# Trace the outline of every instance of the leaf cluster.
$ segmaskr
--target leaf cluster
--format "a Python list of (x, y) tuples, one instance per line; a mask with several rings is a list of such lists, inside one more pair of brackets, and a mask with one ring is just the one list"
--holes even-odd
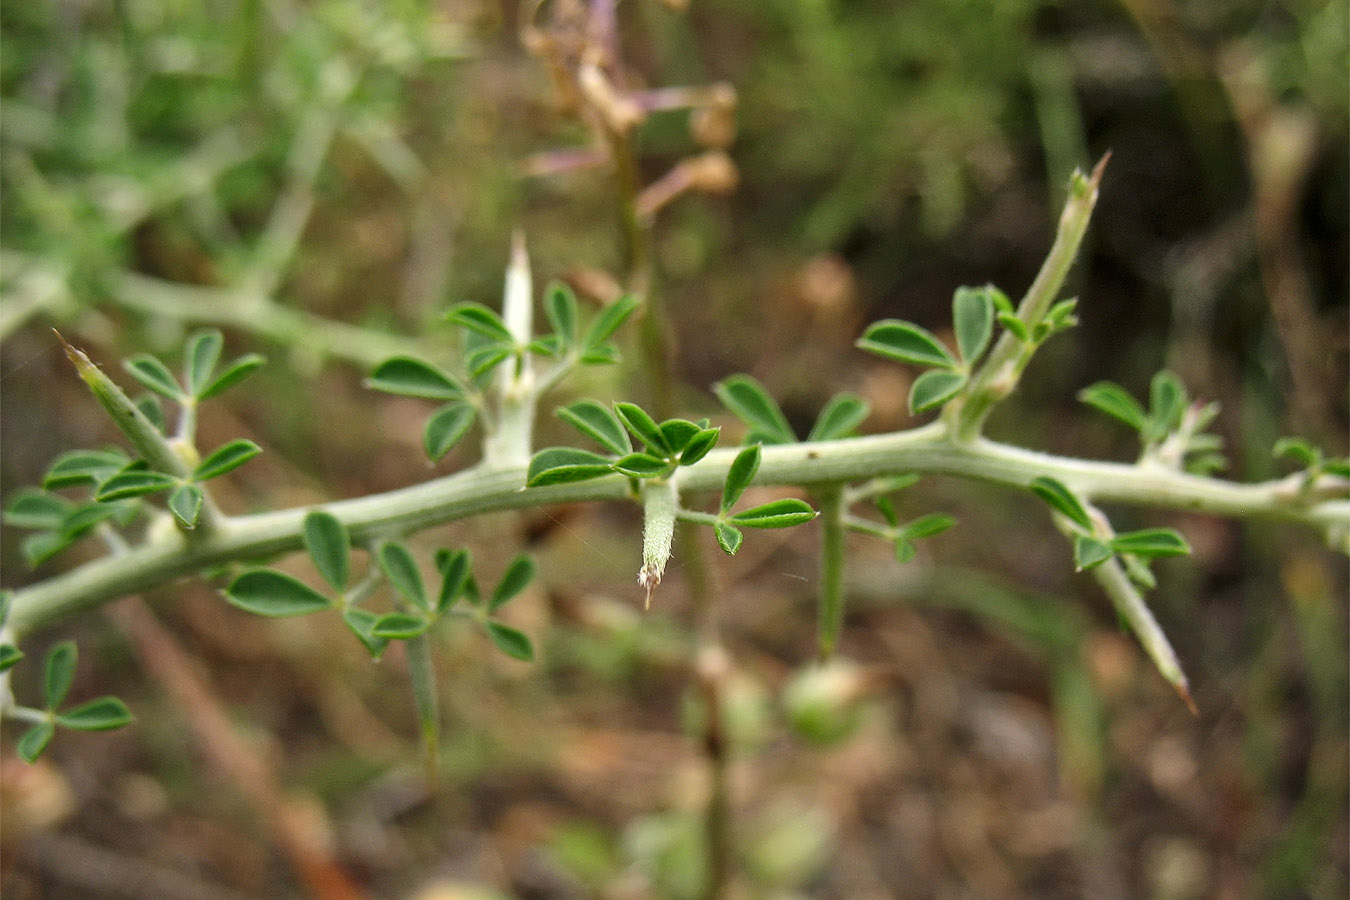
[(519, 367), (528, 354), (553, 360), (554, 369), (539, 380), (541, 384), (550, 385), (575, 366), (612, 364), (619, 361), (619, 352), (611, 337), (641, 304), (637, 297), (628, 295), (602, 309), (582, 331), (577, 298), (569, 286), (555, 281), (545, 290), (544, 309), (553, 331), (524, 344), (518, 342), (497, 312), (482, 304), (470, 302), (457, 304), (445, 314), (446, 320), (460, 327), (463, 335), (462, 371), (458, 374), (411, 356), (394, 357), (379, 365), (366, 382), (367, 387), (388, 393), (440, 401), (424, 427), (423, 448), (430, 460), (439, 461), (455, 446), (479, 417), (485, 417), (485, 427), (492, 427), (485, 393), (492, 375), (504, 362)]
[[(43, 708), (39, 710), (21, 708), (9, 711), (9, 715), (18, 719), (24, 713), (37, 721), (19, 737), (16, 746), (19, 756), (29, 763), (34, 762), (48, 746), (58, 727), (79, 731), (104, 731), (124, 727), (132, 721), (132, 715), (123, 701), (113, 696), (103, 696), (64, 710), (59, 709), (65, 702), (74, 681), (78, 654), (74, 641), (64, 641), (51, 648), (45, 660), (42, 682)], [(0, 647), (0, 671), (10, 668), (23, 657), (21, 652), (7, 644)], [(8, 595), (0, 603), (0, 627), (8, 611)]]
[(1156, 581), (1148, 567), (1148, 562), (1155, 558), (1190, 554), (1191, 550), (1187, 542), (1174, 528), (1152, 528), (1113, 534), (1104, 520), (1096, 521), (1082, 500), (1058, 479), (1042, 476), (1033, 480), (1029, 486), (1031, 491), (1069, 523), (1076, 569), (1081, 571), (1098, 567), (1119, 553), (1132, 580), (1142, 588), (1156, 587)]
[(533, 455), (527, 473), (527, 486), (534, 487), (588, 480), (616, 473), (635, 479), (667, 479), (678, 467), (694, 465), (716, 446), (721, 432), (705, 419), (696, 422), (675, 418), (659, 422), (634, 403), (617, 402), (610, 408), (597, 401), (586, 399), (558, 409), (557, 415), (601, 446), (608, 455), (572, 447), (550, 447)]
[(1142, 446), (1140, 462), (1152, 461), (1199, 474), (1208, 474), (1226, 467), (1226, 460), (1220, 452), (1223, 443), (1220, 438), (1205, 431), (1218, 414), (1219, 404), (1192, 403), (1182, 382), (1175, 374), (1164, 370), (1156, 374), (1151, 381), (1148, 410), (1120, 385), (1107, 381), (1098, 382), (1081, 390), (1077, 396), (1082, 402), (1127, 425), (1137, 432)]
[[(303, 524), (303, 542), (316, 569), (330, 590), (323, 592), (284, 572), (268, 568), (250, 570), (238, 575), (224, 591), (228, 603), (252, 613), (276, 619), (338, 609), (346, 626), (376, 660), (384, 653), (390, 640), (408, 640), (425, 634), (437, 621), (452, 617), (474, 618), (497, 647), (511, 657), (527, 661), (533, 659), (533, 646), (527, 635), (494, 617), (506, 604), (520, 594), (533, 578), (535, 567), (528, 555), (515, 556), (491, 594), (484, 599), (472, 571), (472, 559), (468, 549), (439, 549), (433, 557), (438, 578), (434, 594), (429, 592), (413, 553), (399, 541), (383, 541), (372, 550), (376, 565), (364, 581), (352, 585), (350, 567), (352, 548), (349, 532), (336, 517), (319, 509), (307, 514)], [(380, 580), (387, 584), (393, 593), (395, 609), (380, 613), (360, 605)]]
[(990, 346), (996, 321), (1021, 344), (1022, 366), (1038, 347), (1055, 334), (1077, 324), (1074, 315), (1076, 300), (1064, 300), (1054, 305), (1041, 320), (1029, 326), (1018, 315), (1007, 295), (992, 285), (981, 287), (961, 287), (955, 291), (952, 303), (953, 329), (957, 345), (955, 353), (938, 337), (914, 322), (887, 318), (870, 325), (856, 344), (861, 349), (890, 360), (912, 364), (926, 369), (912, 384), (908, 400), (911, 413), (918, 414), (941, 407), (957, 396), (971, 383), (977, 365)]
[[(735, 374), (714, 385), (714, 392), (723, 405), (748, 428), (745, 443), (767, 445), (796, 443), (798, 439), (781, 408), (760, 382), (746, 374)], [(870, 406), (859, 396), (850, 392), (842, 392), (831, 398), (818, 416), (806, 439), (811, 442), (833, 440), (853, 436), (870, 413)]]
[[(198, 405), (238, 385), (264, 363), (262, 357), (249, 353), (220, 366), (223, 337), (214, 329), (191, 334), (186, 344), (181, 380), (159, 359), (143, 353), (126, 360), (127, 371), (152, 393), (134, 402), (140, 417), (114, 418), (125, 430), (140, 429), (140, 434), (129, 434), (135, 444), (154, 440), (184, 461), (187, 470), (169, 471), (154, 467), (145, 456), (133, 458), (115, 448), (75, 450), (61, 454), (50, 464), (40, 487), (17, 490), (5, 507), (4, 520), (9, 524), (36, 532), (24, 538), (23, 551), (30, 566), (45, 562), (106, 522), (125, 528), (141, 513), (140, 498), (166, 492), (168, 508), (182, 529), (194, 529), (198, 523), (206, 495), (203, 483), (236, 469), (262, 451), (249, 439), (230, 440), (201, 459), (189, 441), (165, 436), (165, 416), (157, 398), (166, 398), (179, 405), (190, 422)], [(104, 402), (115, 403), (126, 397), (100, 372), (91, 386)], [(72, 499), (58, 492), (69, 489), (81, 491), (83, 499)]]
[(818, 514), (807, 502), (796, 498), (782, 498), (736, 513), (731, 510), (757, 474), (761, 460), (762, 452), (760, 444), (752, 444), (739, 452), (729, 469), (722, 490), (718, 512), (712, 523), (717, 541), (722, 550), (729, 555), (735, 555), (743, 540), (742, 528), (772, 529), (796, 526), (813, 520)]

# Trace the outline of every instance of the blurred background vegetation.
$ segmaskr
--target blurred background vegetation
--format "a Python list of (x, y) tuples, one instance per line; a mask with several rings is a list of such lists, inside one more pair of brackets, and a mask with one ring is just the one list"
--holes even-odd
[[(830, 393), (854, 388), (875, 407), (865, 431), (907, 427), (908, 373), (851, 350), (863, 323), (894, 314), (941, 330), (954, 287), (991, 281), (1016, 296), (1048, 247), (1069, 171), (1111, 152), (1097, 217), (1075, 279), (1083, 325), (1039, 354), (1022, 391), (992, 423), (994, 435), (1058, 453), (1129, 460), (1120, 432), (1073, 401), (1079, 387), (1109, 377), (1141, 395), (1159, 367), (1178, 371), (1196, 396), (1220, 400), (1230, 478), (1274, 477), (1273, 441), (1295, 433), (1344, 454), (1347, 424), (1348, 14), (1344, 2), (696, 0), (689, 7), (638, 0), (617, 7), (621, 88), (731, 85), (699, 113), (654, 110), (637, 132), (638, 181), (656, 185), (690, 159), (725, 150), (735, 170), (653, 211), (652, 284), (666, 318), (676, 412), (720, 418), (708, 386), (739, 370), (766, 383), (802, 433)], [(455, 300), (496, 301), (513, 228), (525, 230), (537, 279), (563, 278), (603, 302), (631, 275), (610, 172), (594, 165), (597, 131), (568, 110), (564, 69), (594, 4), (321, 0), (53, 0), (0, 6), (0, 279), (2, 494), (35, 481), (58, 451), (115, 440), (50, 338), (53, 325), (106, 365), (135, 350), (169, 353), (197, 323), (221, 324), (232, 347), (270, 356), (248, 393), (207, 412), (203, 445), (248, 435), (268, 451), (234, 476), (221, 505), (238, 513), (378, 492), (432, 476), (418, 448), (424, 405), (362, 390), (370, 365), (399, 351), (444, 357), (451, 339), (437, 314)], [(1083, 578), (1034, 500), (930, 478), (906, 493), (915, 514), (942, 509), (961, 521), (904, 567), (865, 541), (852, 546), (844, 654), (861, 668), (842, 738), (820, 745), (790, 726), (780, 696), (813, 654), (813, 535), (768, 536), (715, 563), (711, 581), (732, 666), (725, 693), (736, 873), (725, 896), (753, 898), (1343, 898), (1348, 890), (1346, 564), (1289, 528), (1120, 510), (1119, 519), (1179, 526), (1196, 555), (1164, 567), (1154, 607), (1187, 667), (1201, 715), (1191, 718)], [(120, 692), (139, 720), (117, 735), (63, 735), (37, 767), (3, 756), (3, 891), (8, 898), (121, 897), (697, 898), (709, 865), (699, 832), (708, 781), (680, 558), (649, 616), (636, 611), (636, 513), (626, 508), (571, 508), (468, 521), (426, 536), (427, 545), (469, 545), (492, 574), (523, 544), (540, 560), (541, 580), (513, 613), (542, 649), (534, 666), (505, 662), (467, 635), (440, 652), (448, 737), (440, 786), (418, 778), (413, 710), (396, 652), (375, 666), (336, 621), (263, 622), (228, 609), (205, 583), (175, 585), (64, 628), (84, 649), (77, 693)], [(79, 562), (77, 550), (29, 572), (18, 532), (4, 531), (4, 585), (13, 587)], [(630, 365), (574, 387), (599, 398), (642, 399), (641, 369)], [(472, 461), (457, 450), (438, 471)]]

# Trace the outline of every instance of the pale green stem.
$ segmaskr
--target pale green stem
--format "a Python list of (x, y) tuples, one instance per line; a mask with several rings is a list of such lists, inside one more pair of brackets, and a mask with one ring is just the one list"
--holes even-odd
[(844, 617), (844, 545), (845, 541), (843, 487), (836, 484), (815, 492), (822, 516), (820, 594), (818, 612), (818, 634), (819, 654), (822, 661), (831, 657), (836, 648)]
[(39, 724), (53, 719), (51, 711), (19, 706), (11, 706), (3, 709), (4, 717), (12, 720), (29, 722)]
[(428, 635), (424, 633), (405, 641), (405, 648), (422, 740), (423, 759), (427, 783), (435, 783), (439, 777), (439, 753), (440, 719), (434, 666), (430, 653)]
[(1189, 690), (1189, 685), (1176, 654), (1161, 627), (1156, 620), (1139, 590), (1130, 579), (1118, 558), (1112, 557), (1089, 571), (1110, 598), (1116, 610), (1134, 633), (1162, 675), (1173, 687), (1193, 714), (1197, 711)]
[(412, 355), (434, 362), (446, 356), (444, 348), (421, 338), (386, 334), (328, 319), (281, 305), (268, 295), (247, 288), (207, 287), (174, 283), (133, 273), (123, 273), (110, 281), (112, 300), (124, 307), (177, 321), (208, 323), (255, 335), (320, 360), (328, 355), (348, 361), (364, 369), (370, 369), (396, 355)]
[[(192, 471), (183, 454), (195, 456), (196, 450), (189, 443), (178, 447), (159, 431), (121, 389), (82, 351), (65, 342), (58, 334), (68, 358), (100, 404), (147, 464), (156, 471), (173, 476), (184, 482), (191, 480)], [(194, 541), (204, 540), (218, 527), (222, 515), (207, 491), (202, 488), (203, 500), (195, 527), (187, 528), (175, 516), (174, 523)]]
[(672, 550), (675, 522), (679, 504), (679, 498), (674, 476), (664, 479), (652, 479), (644, 483), (642, 493), (644, 513), (643, 546), (643, 562), (638, 575), (638, 582), (646, 591), (646, 605), (649, 606), (653, 590), (660, 583)]
[[(1038, 475), (1058, 479), (1085, 501), (1181, 510), (1241, 518), (1266, 517), (1305, 524), (1342, 541), (1350, 530), (1350, 500), (1298, 501), (1298, 478), (1251, 484), (1241, 484), (1137, 465), (1058, 457), (982, 439), (953, 445), (940, 421), (909, 431), (839, 440), (764, 447), (755, 484), (810, 487), (909, 472), (942, 474), (1023, 489)], [(303, 520), (309, 506), (223, 519), (213, 535), (190, 544), (179, 535), (166, 535), (115, 558), (99, 559), (15, 592), (9, 624), (20, 637), (67, 616), (216, 565), (271, 556), (300, 549)], [(583, 482), (523, 490), (524, 468), (493, 470), (477, 467), (390, 492), (323, 505), (349, 529), (354, 543), (408, 533), (490, 512), (567, 503), (630, 499), (629, 479), (617, 475)], [(680, 489), (687, 492), (720, 490), (738, 450), (716, 449), (696, 465), (680, 469)]]
[[(1055, 301), (1074, 262), (1091, 218), (1108, 155), (1097, 164), (1090, 176), (1075, 172), (1071, 180), (1068, 198), (1060, 219), (1054, 243), (1035, 279), (1018, 306), (1016, 314), (1029, 332), (1041, 321)], [(1005, 331), (974, 375), (960, 402), (949, 404), (947, 417), (956, 423), (955, 436), (960, 441), (972, 440), (978, 436), (992, 409), (1015, 388), (1027, 359), (1025, 344), (1010, 332)]]
[(300, 122), (293, 140), (287, 167), (289, 181), (274, 205), (258, 244), (258, 253), (254, 265), (243, 279), (253, 296), (268, 296), (277, 290), (284, 273), (294, 256), (315, 204), (314, 185), (338, 127), (340, 98), (334, 98), (331, 104), (313, 105), (306, 112)]

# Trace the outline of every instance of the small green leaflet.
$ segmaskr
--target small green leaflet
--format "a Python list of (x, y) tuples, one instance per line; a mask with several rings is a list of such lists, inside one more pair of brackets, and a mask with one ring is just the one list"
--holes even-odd
[(205, 481), (222, 475), (242, 465), (261, 452), (261, 448), (253, 442), (245, 439), (236, 439), (218, 448), (201, 461), (192, 473), (192, 480), (197, 481)]
[(1092, 522), (1080, 500), (1063, 484), (1055, 479), (1043, 476), (1035, 478), (1029, 485), (1029, 489), (1054, 509), (1068, 518), (1083, 529), (1090, 532), (1092, 528)]
[(989, 345), (992, 336), (995, 312), (994, 304), (987, 289), (960, 287), (955, 293), (953, 299), (953, 322), (959, 353), (967, 371), (977, 362)]
[(527, 486), (536, 487), (587, 480), (611, 474), (614, 470), (610, 459), (588, 451), (573, 448), (555, 447), (541, 450), (532, 458), (527, 473)]
[(796, 436), (779, 406), (758, 381), (747, 375), (740, 374), (731, 376), (714, 386), (714, 392), (725, 407), (749, 427), (746, 443), (780, 444), (796, 442)]
[(615, 410), (627, 428), (646, 445), (654, 454), (664, 458), (669, 457), (673, 451), (660, 427), (647, 413), (635, 404), (617, 401), (614, 405)]
[(871, 324), (856, 344), (861, 349), (894, 360), (923, 366), (950, 369), (958, 369), (958, 363), (942, 342), (924, 328), (913, 323), (894, 319), (887, 319)]
[(484, 625), (490, 638), (495, 646), (508, 656), (521, 661), (528, 662), (533, 661), (534, 653), (530, 639), (522, 632), (517, 629), (494, 620), (489, 619), (484, 621)]
[(757, 443), (740, 451), (728, 471), (723, 490), (720, 507), (721, 512), (725, 514), (738, 500), (757, 472), (761, 461), (761, 449)]
[(330, 607), (331, 603), (329, 599), (293, 577), (275, 570), (261, 569), (246, 572), (237, 577), (225, 591), (226, 600), (236, 607), (255, 614), (268, 617), (290, 617), (322, 611)]
[(804, 501), (793, 498), (785, 498), (746, 510), (730, 517), (730, 522), (736, 526), (758, 528), (779, 528), (790, 527), (810, 521), (818, 514)]
[(729, 555), (734, 555), (742, 544), (743, 533), (734, 526), (722, 521), (717, 521), (714, 525), (715, 535), (718, 543), (722, 550)]
[(447, 404), (436, 411), (427, 421), (423, 437), (424, 450), (431, 461), (439, 461), (455, 446), (473, 424), (477, 411), (473, 405), (467, 402), (461, 401)]
[(967, 379), (965, 374), (941, 369), (933, 369), (918, 376), (912, 384), (909, 399), (910, 411), (916, 415), (941, 406), (953, 397), (965, 386)]
[(852, 436), (858, 426), (862, 424), (870, 413), (870, 405), (856, 394), (845, 392), (833, 396), (821, 412), (807, 437), (806, 441), (823, 441), (834, 440)]
[(306, 515), (303, 523), (302, 534), (303, 542), (321, 576), (337, 592), (345, 590), (349, 574), (350, 538), (344, 525), (332, 514), (322, 510), (315, 510)]
[(1148, 426), (1148, 417), (1141, 405), (1123, 387), (1108, 381), (1101, 381), (1082, 389), (1077, 396), (1080, 401), (1104, 413), (1125, 423), (1142, 434)]
[(609, 408), (595, 400), (582, 400), (555, 411), (558, 416), (595, 440), (608, 451), (620, 456), (630, 453), (633, 449), (627, 431), (617, 416)]
[(170, 370), (158, 359), (148, 354), (137, 354), (125, 360), (124, 365), (128, 372), (146, 388), (169, 399), (180, 402), (186, 397)]
[(523, 554), (515, 557), (509, 565), (501, 580), (488, 602), (488, 612), (495, 612), (523, 591), (535, 575), (535, 566), (531, 558)]
[(458, 400), (467, 392), (465, 386), (455, 377), (432, 365), (410, 357), (394, 357), (379, 365), (365, 383), (367, 387), (392, 394), (442, 400)]

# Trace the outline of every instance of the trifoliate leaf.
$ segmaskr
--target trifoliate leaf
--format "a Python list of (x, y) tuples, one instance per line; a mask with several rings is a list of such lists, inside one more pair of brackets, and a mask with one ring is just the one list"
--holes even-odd
[(693, 465), (706, 456), (717, 444), (720, 434), (720, 428), (702, 428), (685, 446), (679, 457), (679, 465), (684, 466)]
[(635, 478), (648, 478), (659, 477), (667, 475), (671, 467), (670, 461), (644, 452), (636, 452), (624, 456), (613, 462), (614, 470)]
[(378, 617), (370, 626), (370, 633), (373, 637), (387, 639), (404, 640), (414, 638), (426, 632), (430, 624), (429, 620), (424, 616), (398, 612), (391, 612)]
[(1150, 417), (1154, 430), (1149, 436), (1151, 441), (1159, 441), (1179, 426), (1188, 402), (1188, 395), (1182, 382), (1174, 373), (1165, 370), (1159, 372), (1153, 377), (1150, 388)]
[(553, 327), (554, 333), (559, 339), (560, 349), (564, 351), (570, 348), (576, 341), (577, 333), (578, 303), (575, 294), (567, 284), (560, 282), (551, 282), (545, 291), (545, 313)]
[(442, 577), (441, 587), (437, 599), (436, 612), (441, 615), (448, 611), (465, 591), (467, 587), (471, 568), (471, 555), (467, 549), (458, 549), (453, 551), (447, 550), (438, 551), (436, 555), (436, 566)]
[(136, 501), (123, 501), (112, 503), (100, 503), (95, 501), (81, 505), (71, 510), (59, 527), (58, 532), (64, 539), (73, 540), (86, 534), (101, 522), (112, 518), (124, 525), (127, 520), (127, 513), (135, 510)]
[(1014, 314), (1010, 312), (1003, 312), (998, 315), (997, 319), (1000, 324), (1020, 342), (1024, 344), (1028, 343), (1030, 336), (1025, 324)]
[(1273, 456), (1277, 458), (1287, 458), (1306, 468), (1320, 463), (1322, 454), (1320, 450), (1304, 440), (1290, 437), (1285, 437), (1276, 441), (1273, 450)]
[(16, 745), (16, 749), (20, 757), (30, 764), (35, 762), (49, 743), (55, 732), (55, 727), (52, 721), (43, 721), (36, 724), (21, 736)]
[(378, 614), (359, 607), (350, 607), (343, 612), (344, 623), (353, 634), (365, 647), (372, 658), (378, 660), (388, 646), (388, 640), (374, 635), (372, 631), (375, 623), (379, 618)]
[(585, 365), (612, 365), (620, 362), (621, 357), (617, 346), (611, 342), (606, 342), (586, 350), (580, 357), (580, 362)]
[(941, 533), (949, 529), (956, 524), (956, 519), (949, 515), (941, 513), (933, 513), (921, 517), (906, 524), (903, 529), (903, 533), (906, 538), (915, 539), (933, 536)]
[(125, 455), (119, 451), (77, 450), (61, 454), (53, 462), (44, 476), (43, 487), (50, 491), (68, 487), (98, 484), (126, 466), (129, 461)]
[(669, 449), (672, 457), (681, 453), (691, 439), (702, 430), (698, 424), (682, 419), (671, 419), (661, 423), (659, 427), (666, 445)]
[(465, 365), (471, 377), (477, 378), (486, 374), (512, 355), (512, 347), (504, 343), (485, 343), (475, 347), (466, 354)]
[(15, 491), (4, 511), (4, 522), (17, 528), (54, 530), (60, 528), (73, 507), (72, 503), (61, 496), (30, 488)]
[(24, 658), (25, 654), (12, 644), (4, 643), (0, 645), (0, 672), (7, 671)]
[(107, 502), (141, 496), (171, 488), (179, 483), (177, 478), (158, 472), (143, 470), (131, 470), (118, 473), (100, 484), (95, 493), (95, 499), (100, 502)]
[(640, 297), (629, 294), (605, 307), (592, 321), (588, 329), (583, 342), (584, 353), (583, 362), (590, 362), (587, 357), (599, 350), (605, 343), (641, 305)]

